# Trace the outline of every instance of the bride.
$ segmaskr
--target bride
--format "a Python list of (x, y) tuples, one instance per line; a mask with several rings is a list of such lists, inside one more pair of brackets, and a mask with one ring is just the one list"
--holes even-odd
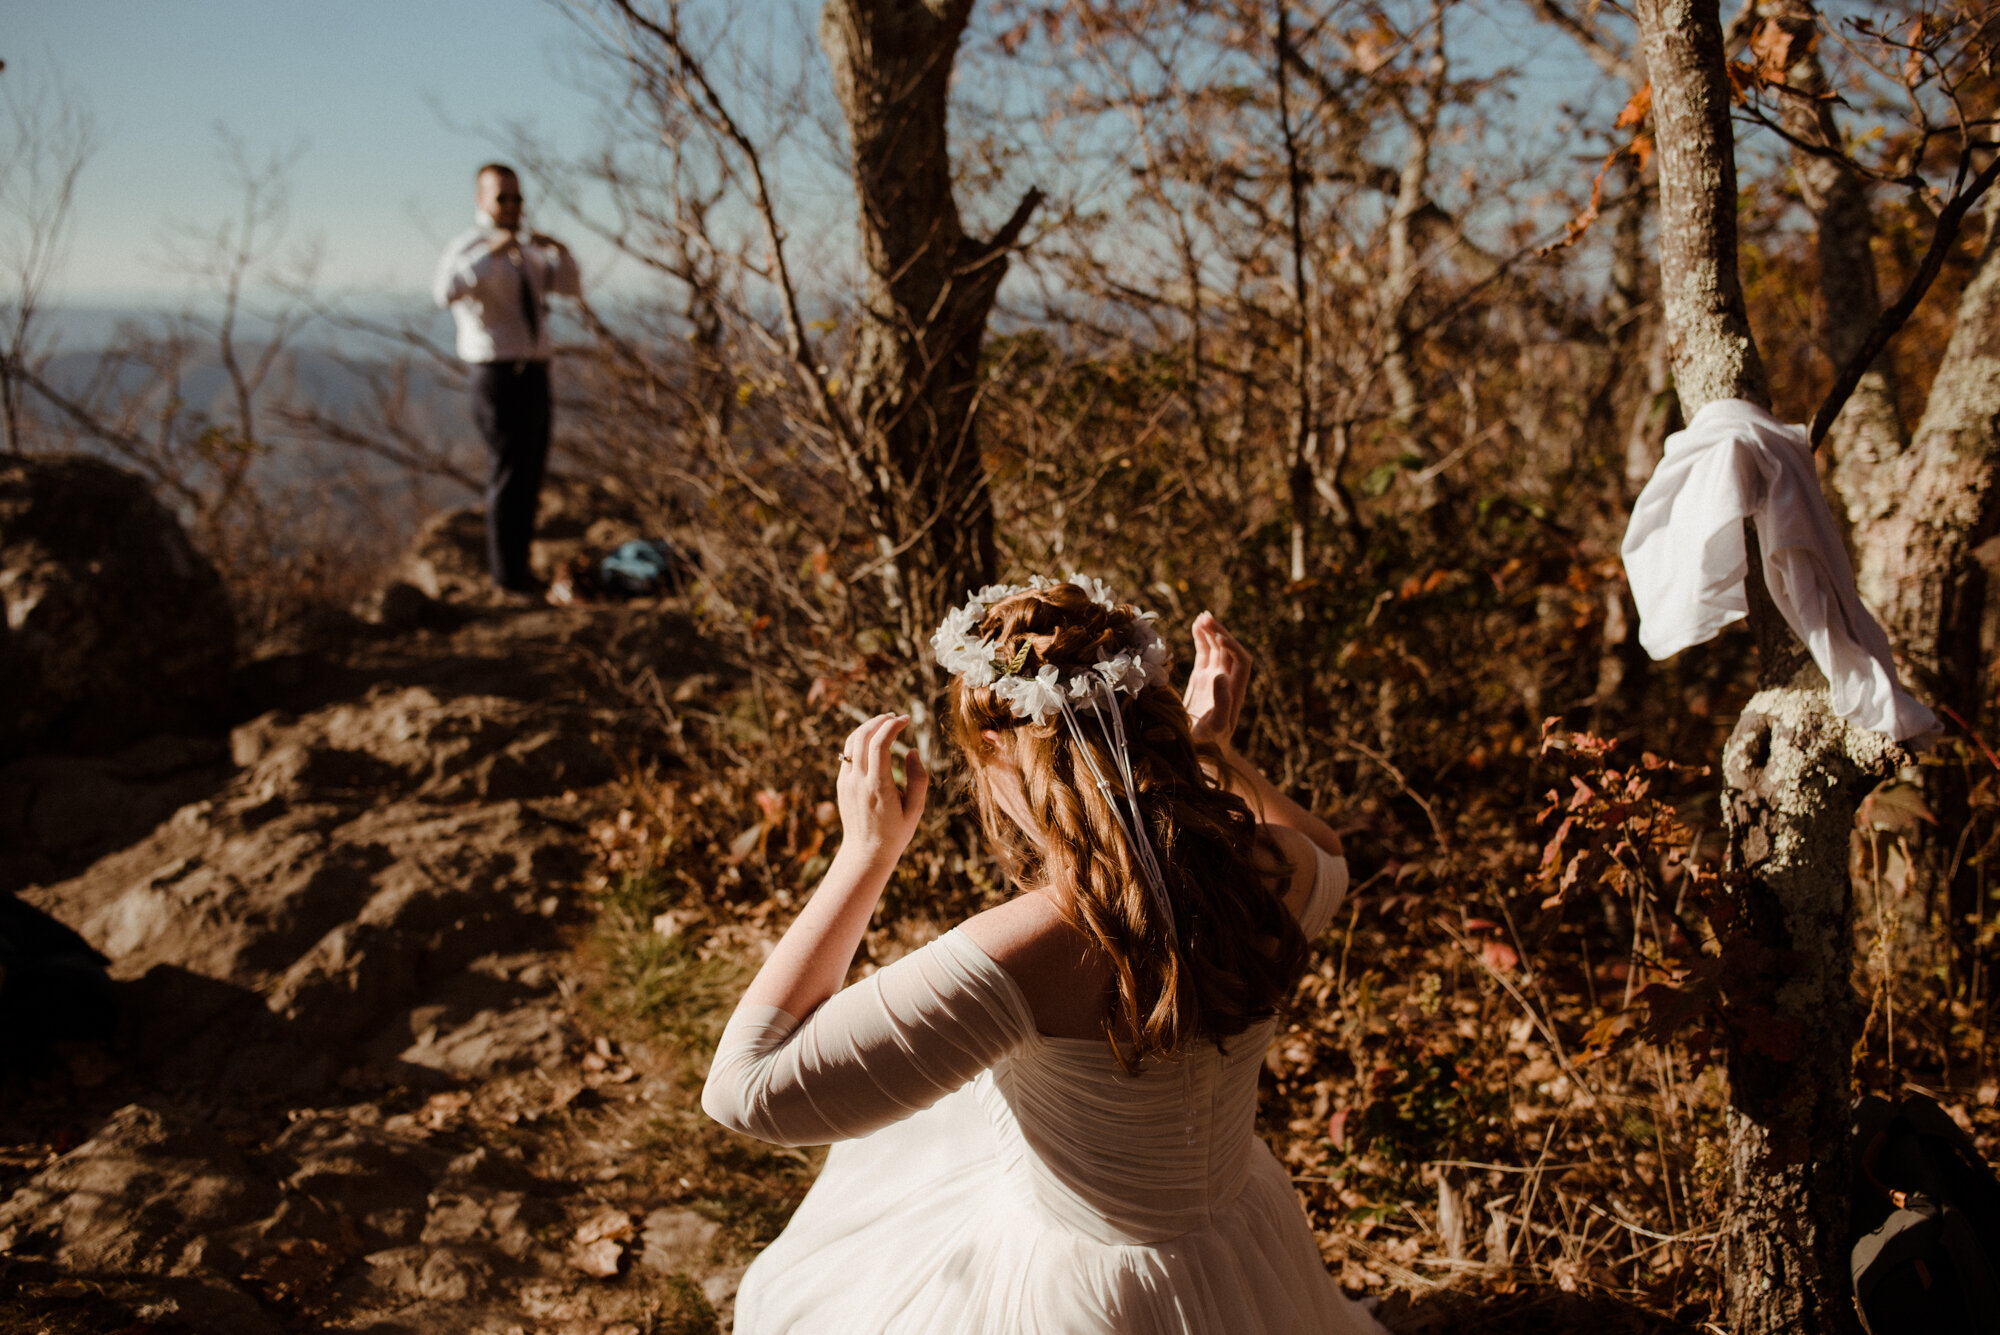
[(721, 1040), (702, 1099), (707, 1114), (736, 1131), (784, 1145), (834, 1143), (823, 1172), (782, 1235), (748, 1269), (738, 1299), (736, 1331), (1028, 1335), (1092, 1332), (1375, 1335), (1382, 1329), (1329, 1277), (1287, 1175), (1254, 1130), (1258, 1073), (1284, 1001), (1347, 887), (1338, 836), (1240, 759), (1229, 746), (1252, 665), (1248, 653), (1206, 612), (1194, 624), (1195, 659), (1185, 701), (1167, 681), (1165, 648), (1148, 615), (1116, 600), (1097, 579), (986, 588), (948, 618), (932, 642), (940, 665), (953, 673), (947, 726), (968, 759), (984, 827), (1021, 893), (848, 988), (841, 985), (882, 889), (919, 822), (930, 780), (913, 751), (900, 789), (891, 773), (892, 745), (909, 720), (879, 715), (846, 739), (837, 784), (844, 837), (830, 871), (748, 988)]

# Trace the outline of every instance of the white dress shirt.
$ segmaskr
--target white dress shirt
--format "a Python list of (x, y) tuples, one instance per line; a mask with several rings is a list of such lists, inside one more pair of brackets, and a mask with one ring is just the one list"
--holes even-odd
[[(434, 278), (433, 295), (438, 305), (450, 308), (457, 328), (457, 354), (468, 364), (548, 359), (552, 350), (547, 314), (548, 296), (581, 296), (580, 276), (574, 259), (565, 248), (532, 243), (524, 233), (517, 237), (496, 227), (488, 214), (478, 214), (478, 225), (456, 238), (445, 250)], [(538, 327), (531, 333), (524, 310), (521, 287), (524, 277), (535, 306)]]
[(1698, 411), (1686, 429), (1667, 438), (1664, 458), (1635, 503), (1621, 551), (1641, 621), (1640, 642), (1655, 660), (1711, 637), (1747, 613), (1747, 555), (1741, 520), (1755, 521), (1765, 579), (1774, 603), (1828, 680), (1834, 712), (1847, 721), (1902, 741), (1938, 728), (1934, 714), (1899, 686), (1887, 635), (1860, 601), (1847, 552), (1820, 489), (1806, 427), (1785, 424), (1756, 404), (1734, 399), (1712, 402)]

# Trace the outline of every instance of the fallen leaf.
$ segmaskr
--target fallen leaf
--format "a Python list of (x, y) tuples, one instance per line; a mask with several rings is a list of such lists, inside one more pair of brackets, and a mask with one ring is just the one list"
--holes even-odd
[(743, 861), (760, 846), (770, 827), (760, 822), (743, 831), (730, 842), (725, 862), (732, 867)]

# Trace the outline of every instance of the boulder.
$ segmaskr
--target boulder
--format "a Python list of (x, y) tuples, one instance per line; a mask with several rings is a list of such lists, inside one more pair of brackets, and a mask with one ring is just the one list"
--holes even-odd
[[(386, 625), (432, 624), (440, 619), (438, 604), (480, 603), (492, 597), (486, 555), (483, 507), (474, 505), (437, 513), (420, 528), (392, 579), (366, 606), (367, 619)], [(541, 495), (530, 558), (532, 570), (552, 577), (573, 561), (593, 567), (602, 556), (626, 541), (648, 536), (647, 507), (612, 478), (553, 474), (546, 479)]]
[(249, 1173), (240, 1155), (210, 1126), (167, 1110), (134, 1104), (116, 1111), (96, 1134), (37, 1175), (0, 1207), (0, 1231), (12, 1235), (9, 1250), (50, 1253), (71, 1272), (181, 1274), (200, 1268), (215, 1269), (221, 1232), (262, 1218), (276, 1206), (278, 1192)]
[(80, 948), (105, 956), (127, 992), (120, 1047), (177, 1088), (189, 1082), (279, 1098), (320, 1088), (340, 1062), (356, 1057), (421, 1080), (484, 1075), (554, 1060), (575, 1040), (546, 980), (530, 987), (477, 964), (484, 957), (546, 949), (555, 941), (561, 891), (584, 871), (572, 828), (539, 807), (615, 777), (616, 769), (594, 738), (605, 726), (588, 708), (388, 683), (301, 715), (274, 709), (235, 728), (226, 757), (236, 768), (210, 796), (189, 803), (153, 831), (69, 879), (21, 887), (21, 901), (75, 928)]
[(36, 1065), (50, 1044), (64, 1040), (109, 1039), (116, 1026), (116, 1001), (104, 967), (107, 960), (74, 931), (46, 913), (8, 893), (0, 892), (0, 1077), (12, 1069)]
[(235, 624), (222, 580), (139, 476), (84, 455), (0, 459), (0, 691), (0, 759), (34, 750), (92, 751), (113, 748), (150, 733), (205, 724), (224, 696), (234, 652)]

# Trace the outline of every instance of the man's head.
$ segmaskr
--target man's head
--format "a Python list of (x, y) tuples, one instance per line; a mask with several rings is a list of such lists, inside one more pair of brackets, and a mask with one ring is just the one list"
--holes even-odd
[(517, 174), (510, 167), (497, 163), (489, 163), (482, 166), (477, 173), (477, 202), (479, 210), (491, 218), (496, 226), (508, 231), (519, 230), (522, 213), (522, 194)]

